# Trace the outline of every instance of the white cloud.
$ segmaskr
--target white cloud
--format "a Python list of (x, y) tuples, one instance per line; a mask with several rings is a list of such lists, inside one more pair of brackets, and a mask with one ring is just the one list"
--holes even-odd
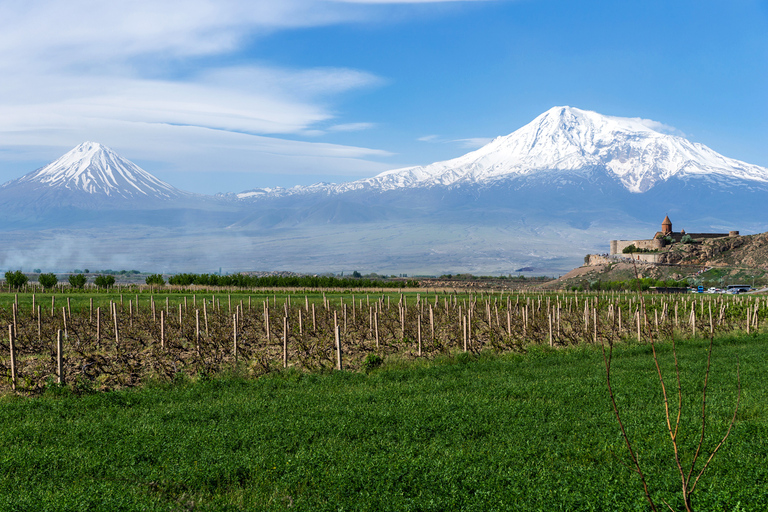
[[(326, 0), (133, 0), (129, 2), (106, 2), (102, 0), (6, 0), (0, 3), (0, 146), (4, 161), (28, 159), (36, 147), (47, 156), (53, 147), (65, 150), (85, 140), (95, 140), (138, 154), (151, 153), (151, 158), (172, 168), (198, 169), (217, 162), (237, 170), (257, 172), (270, 165), (270, 171), (288, 170), (290, 162), (306, 159), (298, 166), (309, 174), (333, 167), (337, 174), (354, 165), (382, 170), (382, 164), (365, 160), (387, 157), (389, 152), (338, 145), (282, 140), (273, 136), (310, 137), (326, 133), (370, 129), (374, 123), (333, 124), (337, 113), (333, 103), (339, 95), (349, 91), (382, 86), (386, 80), (364, 71), (340, 68), (292, 69), (266, 63), (231, 59), (238, 64), (222, 64), (222, 58), (242, 51), (245, 45), (258, 45), (258, 37), (278, 30), (353, 22), (381, 14), (360, 3)], [(393, 0), (374, 3), (422, 3)]]
[(663, 133), (685, 137), (685, 134), (681, 131), (673, 126), (649, 119), (637, 118), (631, 118), (640, 123), (649, 129), (657, 131)]
[(440, 141), (440, 137), (437, 135), (431, 134), (433, 135), (428, 135), (421, 137), (420, 137), (416, 140), (423, 142), (436, 142)]
[(484, 146), (491, 142), (493, 138), (476, 137), (476, 138), (457, 139), (457, 140), (452, 141), (460, 144), (464, 148), (476, 149)]
[(371, 129), (377, 126), (373, 123), (359, 122), (357, 123), (351, 123), (334, 125), (329, 127), (327, 131), (336, 132), (340, 132), (359, 131)]

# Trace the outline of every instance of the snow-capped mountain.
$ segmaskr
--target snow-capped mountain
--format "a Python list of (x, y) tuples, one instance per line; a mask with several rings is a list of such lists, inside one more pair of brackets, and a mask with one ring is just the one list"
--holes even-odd
[(559, 274), (581, 264), (585, 252), (607, 252), (609, 239), (653, 236), (665, 214), (687, 232), (768, 232), (768, 169), (721, 156), (707, 147), (659, 131), (655, 122), (606, 116), (569, 107), (555, 107), (509, 135), (497, 138), (482, 148), (452, 160), (385, 172), (371, 178), (337, 185), (321, 183), (306, 187), (255, 189), (238, 194), (198, 195), (179, 191), (96, 143), (84, 143), (46, 167), (0, 186), (0, 268), (39, 265), (40, 257), (60, 268), (125, 266), (180, 271), (206, 271), (224, 266), (233, 269), (287, 269), (306, 272), (354, 270), (384, 273), (512, 273), (532, 266), (536, 273)]
[(617, 181), (630, 192), (644, 193), (658, 184), (673, 179), (703, 178), (713, 182), (744, 181), (768, 184), (768, 169), (725, 157), (703, 145), (653, 129), (660, 124), (641, 119), (606, 116), (594, 112), (563, 106), (550, 109), (510, 135), (499, 137), (480, 149), (451, 160), (431, 164), (388, 171), (371, 178), (337, 185), (317, 185), (287, 189), (258, 189), (237, 194), (241, 198), (252, 198), (324, 191), (335, 193), (369, 189), (392, 190), (403, 188), (470, 185), (489, 185), (499, 181), (521, 178), (531, 179), (540, 174), (547, 180), (602, 170), (606, 176)]
[(130, 200), (143, 199), (166, 200), (189, 195), (160, 180), (128, 160), (121, 157), (109, 148), (94, 142), (84, 142), (53, 162), (16, 180), (5, 183), (0, 189), (47, 189), (52, 191), (76, 193), (80, 196), (89, 196), (115, 200)]

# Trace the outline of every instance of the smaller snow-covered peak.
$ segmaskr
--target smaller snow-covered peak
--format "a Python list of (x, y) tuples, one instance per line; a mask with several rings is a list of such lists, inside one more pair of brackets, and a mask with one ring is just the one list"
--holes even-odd
[(46, 166), (6, 185), (17, 183), (38, 185), (81, 192), (92, 195), (100, 195), (115, 198), (152, 198), (167, 199), (184, 195), (184, 193), (165, 183), (128, 160), (121, 157), (111, 149), (101, 144), (89, 141), (81, 144)]

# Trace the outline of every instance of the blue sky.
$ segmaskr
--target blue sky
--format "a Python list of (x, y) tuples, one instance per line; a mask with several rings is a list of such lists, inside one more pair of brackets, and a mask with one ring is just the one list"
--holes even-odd
[(101, 142), (176, 187), (197, 192), (237, 192), (248, 188), (346, 181), (371, 176), (385, 170), (457, 157), (499, 135), (510, 133), (554, 105), (569, 105), (610, 115), (653, 119), (729, 157), (768, 167), (768, 1), (620, 1), (506, 0), (453, 1), (361, 0), (187, 0), (114, 2), (5, 0), (0, 6), (0, 179), (3, 183), (39, 168), (85, 140)]

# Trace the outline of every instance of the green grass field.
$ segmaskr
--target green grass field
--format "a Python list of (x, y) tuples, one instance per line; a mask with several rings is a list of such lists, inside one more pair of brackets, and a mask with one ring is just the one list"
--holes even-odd
[[(527, 354), (441, 356), (433, 361), (389, 361), (370, 373), (333, 372), (309, 374), (289, 371), (248, 381), (235, 375), (151, 385), (138, 389), (80, 395), (52, 386), (42, 397), (0, 397), (0, 511), (161, 510), (435, 510), (648, 510), (638, 477), (623, 465), (629, 459), (607, 396), (601, 352), (594, 346), (550, 350), (534, 346)], [(701, 481), (692, 501), (698, 511), (768, 510), (768, 389), (764, 384), (768, 335), (716, 339), (709, 390), (706, 449), (713, 447), (725, 431), (736, 399), (736, 359), (741, 363), (742, 402), (732, 434)], [(662, 498), (680, 510), (679, 481), (664, 421), (663, 404), (648, 345), (617, 346), (614, 357), (614, 386), (629, 435), (634, 441), (660, 511)], [(679, 344), (684, 404), (681, 444), (687, 461), (700, 435), (700, 392), (708, 343), (690, 339)], [(674, 392), (670, 344), (658, 347), (670, 390)]]

